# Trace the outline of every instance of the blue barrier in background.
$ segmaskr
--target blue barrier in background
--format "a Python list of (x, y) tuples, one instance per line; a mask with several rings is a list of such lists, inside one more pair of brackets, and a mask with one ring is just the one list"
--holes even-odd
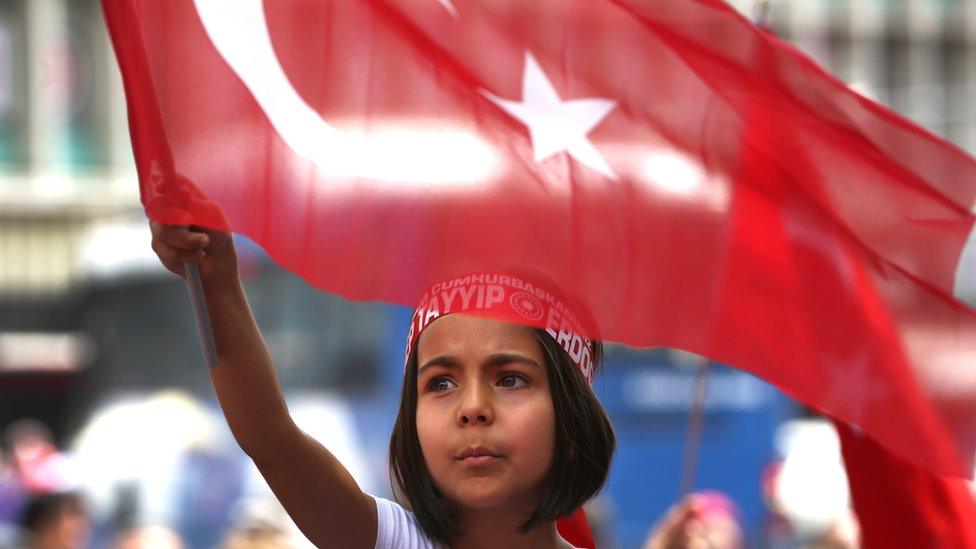
[[(686, 433), (695, 384), (695, 369), (674, 364), (667, 350), (644, 351), (618, 346), (609, 350), (606, 369), (597, 377), (595, 391), (612, 419), (618, 440), (618, 449), (605, 494), (611, 505), (613, 516), (610, 530), (621, 547), (639, 547), (649, 529), (679, 497)], [(761, 472), (774, 458), (773, 437), (776, 427), (795, 413), (792, 402), (773, 387), (747, 373), (712, 363), (709, 374), (705, 416), (694, 490), (714, 489), (729, 495), (739, 508), (749, 546), (754, 546), (760, 537), (766, 513), (761, 491)]]

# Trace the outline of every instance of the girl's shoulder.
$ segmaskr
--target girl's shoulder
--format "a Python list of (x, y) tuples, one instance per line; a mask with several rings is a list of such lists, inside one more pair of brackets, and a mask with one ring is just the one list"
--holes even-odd
[(378, 525), (375, 549), (446, 549), (446, 545), (431, 540), (423, 530), (412, 513), (397, 503), (392, 501), (369, 494), (376, 502)]

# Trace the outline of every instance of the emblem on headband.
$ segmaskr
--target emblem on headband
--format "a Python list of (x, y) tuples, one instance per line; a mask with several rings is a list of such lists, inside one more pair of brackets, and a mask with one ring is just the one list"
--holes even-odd
[(510, 296), (509, 301), (513, 309), (529, 321), (538, 321), (542, 319), (544, 314), (544, 308), (542, 302), (534, 296), (525, 292), (515, 292)]

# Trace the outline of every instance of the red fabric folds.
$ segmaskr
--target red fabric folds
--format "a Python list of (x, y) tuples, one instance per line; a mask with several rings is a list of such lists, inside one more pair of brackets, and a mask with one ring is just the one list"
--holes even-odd
[(866, 549), (901, 547), (927, 547), (945, 549), (976, 549), (976, 503), (968, 485), (962, 479), (941, 477), (888, 452), (867, 436), (840, 422), (835, 422), (839, 435), (854, 507), (860, 526), (861, 545)]
[(278, 262), (323, 289), (357, 300), (380, 300), (411, 306), (431, 282), (469, 272), (532, 268), (589, 308), (603, 338), (641, 346), (665, 345), (689, 350), (755, 373), (822, 411), (856, 424), (894, 452), (941, 473), (971, 476), (976, 445), (976, 314), (954, 296), (957, 271), (974, 223), (976, 163), (972, 157), (849, 89), (791, 47), (766, 34), (718, 0), (496, 0), (281, 0), (102, 0), (124, 76), (143, 201), (150, 218), (232, 229), (256, 239)]

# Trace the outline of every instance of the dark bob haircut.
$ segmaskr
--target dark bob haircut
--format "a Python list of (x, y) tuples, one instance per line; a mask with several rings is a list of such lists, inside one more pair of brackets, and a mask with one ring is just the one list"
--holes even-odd
[[(543, 487), (543, 494), (539, 504), (527, 520), (519, 526), (519, 531), (525, 533), (540, 525), (569, 515), (597, 493), (603, 486), (608, 474), (616, 441), (609, 419), (579, 370), (564, 349), (543, 330), (536, 328), (525, 328), (533, 332), (542, 348), (555, 416), (555, 449), (552, 463)], [(419, 442), (416, 421), (416, 411), (418, 399), (417, 351), (414, 347), (405, 367), (399, 411), (391, 437), (389, 459), (391, 477), (400, 494), (405, 497), (421, 527), (431, 538), (445, 542), (462, 534), (456, 519), (443, 498), (427, 468)], [(594, 368), (602, 362), (602, 343), (594, 341)]]

